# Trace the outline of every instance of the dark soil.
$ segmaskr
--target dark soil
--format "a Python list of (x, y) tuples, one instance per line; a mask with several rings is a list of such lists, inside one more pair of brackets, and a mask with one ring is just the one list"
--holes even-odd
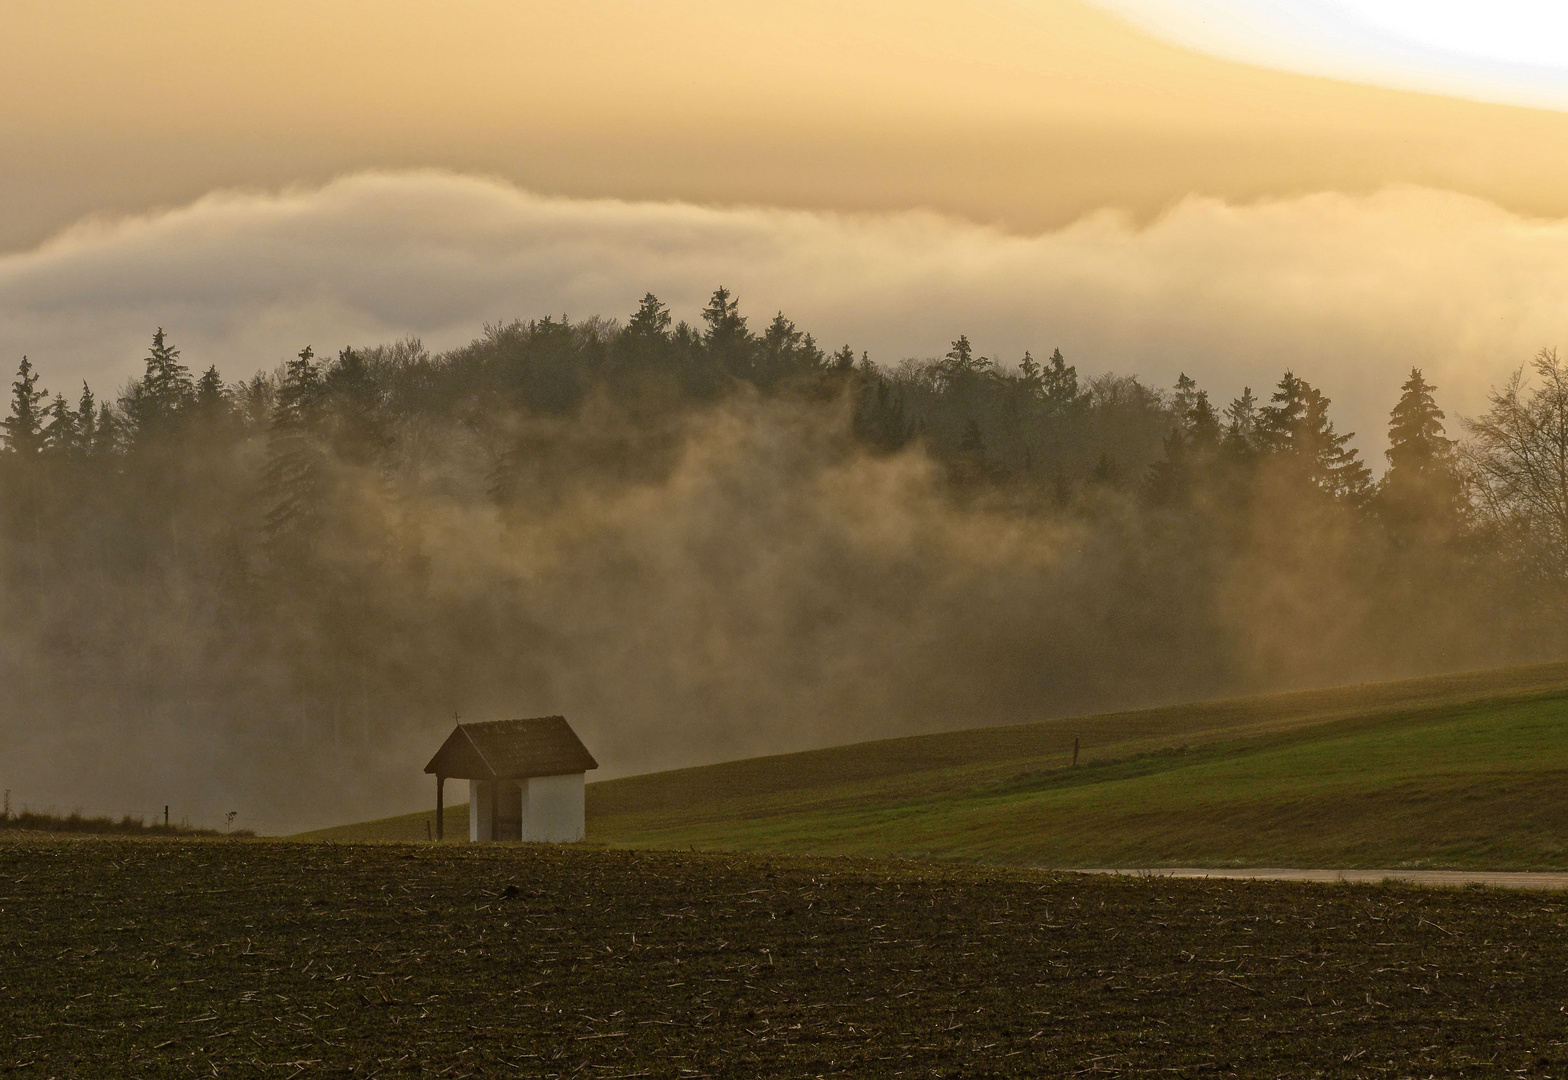
[(1058, 1076), (1072, 1074), (1335, 1076), (1565, 1075), (1568, 1061), (1568, 896), (1491, 890), (1096, 877), (885, 862), (547, 848), (311, 845), (276, 842), (83, 839), (0, 842), (0, 1073), (42, 1077), (280, 1076)]

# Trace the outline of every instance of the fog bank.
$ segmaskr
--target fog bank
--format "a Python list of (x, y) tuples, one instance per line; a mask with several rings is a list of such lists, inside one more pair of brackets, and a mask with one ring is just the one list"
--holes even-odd
[(49, 388), (68, 390), (83, 378), (106, 390), (137, 373), (150, 328), (167, 327), (195, 365), (217, 364), (228, 373), (272, 367), (308, 342), (323, 350), (414, 335), (437, 350), (467, 341), (478, 324), (545, 315), (625, 314), (650, 289), (690, 320), (716, 284), (728, 285), (759, 318), (781, 309), (832, 347), (848, 341), (880, 363), (937, 355), (961, 332), (982, 352), (1007, 362), (1059, 346), (1083, 371), (1132, 371), (1165, 385), (1183, 370), (1222, 396), (1271, 384), (1285, 366), (1303, 371), (1333, 398), (1341, 423), (1375, 445), (1403, 374), (1420, 365), (1453, 412), (1478, 412), (1487, 386), (1559, 334), (1568, 290), (1568, 222), (1524, 219), (1475, 198), (1403, 187), (1367, 197), (1326, 194), (1241, 206), (1190, 198), (1143, 230), (1109, 211), (1055, 232), (1024, 237), (922, 213), (852, 215), (540, 197), (496, 181), (441, 173), (359, 174), (318, 188), (275, 194), (218, 193), (176, 210), (137, 218), (83, 223), (35, 250), (0, 258), (0, 351), (16, 360), (25, 351), (48, 372)]

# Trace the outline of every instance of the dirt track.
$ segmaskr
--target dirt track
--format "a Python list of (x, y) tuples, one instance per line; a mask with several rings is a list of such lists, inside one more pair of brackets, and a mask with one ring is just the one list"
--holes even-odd
[(1078, 869), (1075, 873), (1184, 878), (1206, 878), (1240, 880), (1375, 883), (1392, 880), (1437, 887), (1461, 887), (1469, 885), (1482, 885), (1515, 889), (1546, 890), (1568, 890), (1568, 872), (1523, 872), (1356, 869), (1224, 868), (1155, 868), (1151, 869)]

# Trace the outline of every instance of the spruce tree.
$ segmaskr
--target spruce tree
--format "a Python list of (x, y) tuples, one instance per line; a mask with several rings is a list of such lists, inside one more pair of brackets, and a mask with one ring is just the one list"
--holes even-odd
[(1314, 388), (1309, 388), (1307, 411), (1303, 428), (1303, 450), (1308, 454), (1313, 466), (1313, 476), (1318, 485), (1336, 497), (1355, 502), (1363, 500), (1370, 492), (1371, 472), (1360, 459), (1358, 450), (1347, 445), (1355, 433), (1337, 434), (1328, 416), (1329, 399)]
[(1224, 412), (1222, 447), (1233, 459), (1249, 459), (1257, 449), (1257, 434), (1258, 412), (1257, 400), (1249, 386), (1244, 388), (1242, 395), (1231, 402)]
[(79, 429), (77, 419), (63, 394), (56, 394), (47, 411), (48, 419), (43, 432), (46, 448), (51, 454), (66, 455), (74, 455), (79, 447)]
[(1420, 369), (1412, 368), (1410, 377), (1401, 387), (1401, 397), (1391, 413), (1389, 428), (1390, 445), (1386, 453), (1390, 468), (1387, 475), (1397, 481), (1407, 476), (1420, 476), (1439, 470), (1450, 471), (1453, 458), (1453, 441), (1446, 437), (1443, 422), (1445, 414), (1436, 404), (1433, 393), (1436, 388), (1426, 382)]
[(106, 456), (113, 453), (119, 446), (120, 423), (109, 404), (106, 402), (99, 404), (97, 420), (94, 426), (91, 452), (96, 456)]
[(1044, 399), (1051, 410), (1059, 414), (1075, 410), (1087, 404), (1088, 395), (1080, 389), (1075, 366), (1068, 365), (1058, 347), (1042, 369), (1040, 374)]
[(1222, 441), (1219, 421), (1209, 401), (1207, 392), (1199, 389), (1195, 381), (1181, 372), (1171, 402), (1177, 419), (1163, 443), (1165, 456), (1151, 465), (1144, 492), (1156, 505), (1175, 505), (1185, 503), (1190, 498), (1195, 480), (1210, 464)]
[(1200, 391), (1186, 419), (1185, 430), (1190, 447), (1195, 450), (1207, 452), (1220, 448), (1223, 436), (1218, 417), (1209, 401), (1206, 391)]
[(911, 432), (902, 392), (890, 385), (887, 379), (870, 367), (867, 360), (859, 373), (861, 386), (853, 418), (853, 428), (858, 440), (879, 451), (890, 452), (900, 449), (908, 442)]
[(207, 417), (219, 417), (227, 415), (229, 405), (228, 397), (218, 370), (212, 364), (201, 376), (195, 386), (193, 401), (198, 414)]
[(827, 359), (810, 335), (799, 330), (794, 323), (779, 312), (764, 333), (761, 341), (757, 376), (759, 384), (765, 387), (798, 376), (806, 375), (823, 367)]
[(319, 440), (320, 409), (323, 393), (323, 376), (310, 347), (304, 348), (295, 359), (288, 361), (273, 404), (264, 477), (265, 492), (271, 503), (265, 519), (265, 542), (280, 567), (294, 564), (319, 525), (325, 491), (325, 456)]
[[(611, 341), (611, 365), (609, 383), (619, 394), (636, 394), (650, 377), (661, 378), (680, 377), (683, 369), (689, 367), (690, 353), (677, 353), (672, 344), (672, 318), (668, 308), (650, 291), (644, 297), (624, 327)], [(686, 381), (693, 381), (694, 371), (686, 370)]]
[(1444, 425), (1445, 413), (1436, 405), (1433, 386), (1426, 382), (1420, 370), (1412, 367), (1410, 376), (1401, 387), (1401, 397), (1389, 416), (1389, 449), (1384, 453), (1390, 465), (1379, 486), (1379, 505), (1391, 526), (1401, 531), (1415, 526), (1454, 525), (1462, 512), (1462, 483), (1457, 471), (1453, 441), (1446, 437)]
[(1302, 425), (1307, 411), (1310, 386), (1288, 369), (1283, 375), (1269, 404), (1260, 408), (1257, 415), (1256, 434), (1260, 448), (1269, 453), (1286, 453), (1296, 450), (1302, 439)]
[(156, 330), (151, 348), (145, 360), (145, 374), (131, 387), (122, 404), (130, 426), (130, 436), (135, 444), (140, 445), (160, 439), (172, 433), (178, 421), (195, 398), (195, 387), (188, 368), (179, 361), (180, 352), (168, 343), (164, 330), (160, 327)]
[(1183, 372), (1179, 374), (1172, 398), (1172, 405), (1177, 421), (1175, 431), (1188, 449), (1210, 451), (1219, 445), (1221, 434), (1219, 420), (1209, 400), (1207, 391), (1198, 388), (1197, 382)]
[(727, 288), (721, 286), (715, 290), (702, 313), (703, 320), (707, 327), (705, 337), (710, 346), (717, 345), (744, 338), (748, 335), (746, 319), (738, 313), (738, 301)]
[(645, 294), (638, 309), (627, 323), (626, 333), (636, 338), (648, 340), (667, 340), (671, 328), (672, 318), (668, 309), (652, 292)]
[(1041, 366), (1032, 356), (1031, 352), (1027, 350), (1019, 364), (1020, 376), (1020, 382), (1028, 396), (1036, 398), (1043, 396), (1043, 381), (1041, 375)]
[(367, 465), (375, 461), (388, 446), (390, 438), (381, 406), (380, 391), (362, 353), (349, 347), (341, 350), (337, 361), (326, 373), (322, 383), (323, 399), (331, 429), (331, 444), (336, 455), (343, 460), (358, 465)]
[(706, 328), (702, 341), (710, 363), (716, 370), (737, 378), (750, 379), (753, 375), (754, 364), (753, 351), (754, 341), (747, 327), (747, 320), (738, 313), (738, 302), (725, 287), (717, 288), (701, 315)]
[(1178, 421), (1184, 425), (1200, 397), (1206, 400), (1207, 395), (1206, 391), (1200, 391), (1195, 380), (1181, 372), (1175, 385), (1172, 403)]
[(1356, 501), (1365, 496), (1370, 484), (1370, 471), (1359, 459), (1358, 451), (1346, 445), (1355, 433), (1337, 434), (1328, 416), (1329, 398), (1287, 369), (1268, 405), (1259, 410), (1257, 426), (1258, 443), (1265, 452), (1280, 458), (1310, 484), (1335, 497)]
[(1149, 501), (1157, 506), (1174, 506), (1186, 503), (1190, 497), (1191, 487), (1191, 472), (1188, 459), (1187, 441), (1181, 428), (1177, 425), (1163, 441), (1164, 457), (1151, 464), (1145, 484), (1144, 492)]
[(5, 451), (26, 458), (36, 456), (44, 447), (43, 424), (44, 417), (40, 405), (47, 396), (46, 392), (37, 388), (38, 377), (28, 357), (24, 356), (19, 366), (16, 380), (12, 384), (12, 398), (10, 414), (0, 424), (4, 432)]
[(77, 438), (78, 445), (84, 454), (91, 454), (96, 450), (98, 422), (95, 399), (88, 385), (84, 380), (76, 412)]
[(977, 380), (992, 371), (992, 363), (987, 357), (975, 357), (973, 347), (966, 335), (962, 335), (952, 343), (949, 350), (938, 364), (936, 370), (939, 388), (948, 392), (969, 387)]

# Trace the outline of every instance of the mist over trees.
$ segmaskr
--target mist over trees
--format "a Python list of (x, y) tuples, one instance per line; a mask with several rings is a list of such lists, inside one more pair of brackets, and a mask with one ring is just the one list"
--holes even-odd
[(649, 295), (625, 321), (544, 319), (493, 326), (467, 347), (434, 357), (413, 341), (319, 356), (308, 347), (278, 370), (229, 383), (213, 365), (196, 374), (159, 328), (140, 376), (113, 396), (49, 394), (26, 358), (14, 379), (0, 457), (0, 724), (14, 759), (59, 782), (67, 767), (129, 797), (177, 779), (280, 819), (275, 800), (288, 791), (301, 820), (403, 804), (427, 739), (448, 718), (567, 712), (610, 768), (623, 772), (884, 735), (1264, 689), (1488, 665), (1561, 655), (1568, 563), (1568, 370), (1549, 352), (1498, 391), (1463, 443), (1449, 438), (1435, 389), (1413, 370), (1389, 416), (1387, 470), (1379, 481), (1330, 418), (1332, 401), (1297, 372), (1221, 403), (1185, 375), (1168, 391), (1120, 374), (1084, 375), (1058, 351), (999, 363), (960, 336), (941, 357), (883, 369), (847, 346), (829, 350), (779, 313), (758, 331), (722, 288), (691, 327)]

